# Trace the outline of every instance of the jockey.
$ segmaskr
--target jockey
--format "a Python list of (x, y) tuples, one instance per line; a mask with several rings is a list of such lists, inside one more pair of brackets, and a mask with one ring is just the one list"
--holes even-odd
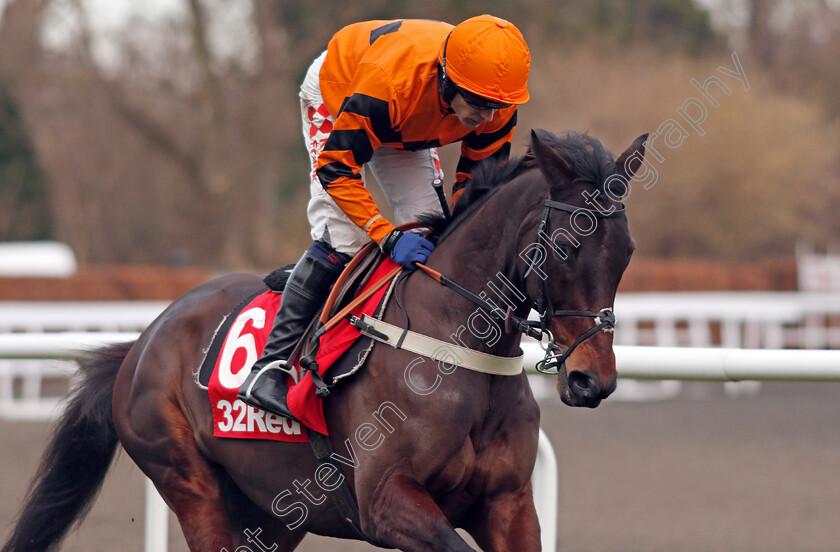
[[(431, 181), (443, 177), (436, 147), (461, 141), (461, 153), (453, 189), (453, 201), (458, 197), (477, 162), (491, 158), (501, 163), (508, 159), (517, 116), (517, 106), (528, 101), (527, 81), (530, 65), (530, 52), (520, 31), (511, 23), (487, 14), (469, 19), (456, 26), (428, 20), (369, 21), (353, 24), (339, 31), (309, 69), (300, 90), (304, 137), (311, 161), (311, 197), (307, 210), (313, 243), (298, 262), (288, 280), (272, 330), (264, 350), (239, 391), (238, 398), (251, 405), (294, 419), (286, 404), (285, 362), (347, 262), (371, 239), (396, 262), (413, 271), (415, 262), (425, 262), (435, 245), (417, 233), (400, 231), (393, 226), (416, 220), (419, 214), (441, 211)], [(365, 165), (373, 172), (394, 214), (394, 224), (383, 217), (366, 186)]]

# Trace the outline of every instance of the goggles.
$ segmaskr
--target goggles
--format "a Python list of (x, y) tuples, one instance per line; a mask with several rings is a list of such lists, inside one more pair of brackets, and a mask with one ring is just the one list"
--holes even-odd
[(460, 87), (456, 86), (456, 90), (468, 105), (479, 110), (494, 110), (503, 109), (511, 106), (513, 104), (508, 104), (488, 99), (468, 91)]

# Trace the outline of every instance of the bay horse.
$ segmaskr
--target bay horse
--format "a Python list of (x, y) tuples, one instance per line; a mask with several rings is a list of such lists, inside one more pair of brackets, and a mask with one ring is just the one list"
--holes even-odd
[[(524, 372), (514, 376), (490, 375), (465, 369), (448, 369), (406, 351), (381, 345), (374, 347), (362, 371), (335, 388), (323, 406), (339, 470), (317, 465), (308, 444), (214, 438), (212, 409), (207, 393), (196, 385), (195, 371), (222, 318), (263, 283), (257, 275), (230, 275), (204, 284), (179, 297), (131, 344), (114, 345), (93, 354), (49, 444), (5, 551), (53, 550), (92, 504), (119, 443), (152, 481), (176, 515), (191, 552), (291, 551), (308, 532), (340, 538), (365, 539), (378, 546), (409, 551), (472, 551), (455, 529), (464, 528), (484, 551), (539, 551), (540, 533), (530, 480), (536, 457), (540, 413)], [(428, 219), (439, 240), (426, 265), (485, 299), (505, 281), (522, 300), (506, 316), (526, 317), (536, 303), (545, 323), (540, 332), (557, 342), (549, 347), (548, 364), (558, 367), (557, 389), (563, 403), (594, 408), (615, 389), (616, 373), (609, 316), (618, 284), (635, 248), (621, 199), (629, 193), (629, 182), (643, 160), (645, 136), (640, 136), (615, 162), (599, 141), (583, 133), (555, 134), (534, 130), (528, 155), (475, 178), (457, 203), (450, 222)], [(462, 345), (501, 357), (517, 356), (522, 335), (476, 309), (476, 305), (417, 270), (402, 278), (382, 320), (398, 325), (410, 320), (412, 330), (445, 341), (456, 335)], [(360, 535), (352, 530), (329, 495), (344, 479), (358, 509)]]

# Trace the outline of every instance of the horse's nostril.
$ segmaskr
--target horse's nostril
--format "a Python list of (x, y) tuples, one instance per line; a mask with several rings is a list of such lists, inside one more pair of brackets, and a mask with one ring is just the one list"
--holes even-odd
[(594, 398), (599, 396), (601, 390), (601, 386), (597, 379), (587, 372), (579, 371), (571, 371), (568, 377), (568, 383), (573, 393), (578, 396), (584, 398)]

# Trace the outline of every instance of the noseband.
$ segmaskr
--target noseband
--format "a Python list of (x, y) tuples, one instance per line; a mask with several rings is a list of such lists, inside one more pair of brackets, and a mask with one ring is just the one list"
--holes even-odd
[[(539, 254), (533, 255), (523, 277), (524, 283), (539, 265), (544, 276), (540, 282), (534, 307), (540, 317), (539, 323), (528, 321), (529, 325), (538, 326), (540, 333), (540, 345), (545, 352), (545, 358), (536, 364), (537, 371), (546, 374), (556, 374), (562, 365), (579, 345), (600, 331), (608, 333), (614, 332), (615, 316), (611, 308), (604, 308), (597, 312), (589, 311), (556, 309), (551, 312), (552, 304), (548, 282), (548, 273), (544, 265), (551, 245), (546, 240), (550, 226), (550, 214), (552, 210), (564, 211), (573, 214), (577, 212), (587, 213), (597, 219), (614, 218), (625, 215), (626, 207), (622, 204), (620, 208), (607, 212), (575, 206), (555, 201), (547, 197), (543, 216), (530, 250), (541, 249), (547, 253), (539, 260)], [(581, 335), (565, 350), (561, 350), (554, 341), (554, 337), (547, 326), (553, 318), (561, 316), (589, 317), (594, 319), (595, 326)], [(544, 334), (549, 339), (545, 345), (541, 339)]]

